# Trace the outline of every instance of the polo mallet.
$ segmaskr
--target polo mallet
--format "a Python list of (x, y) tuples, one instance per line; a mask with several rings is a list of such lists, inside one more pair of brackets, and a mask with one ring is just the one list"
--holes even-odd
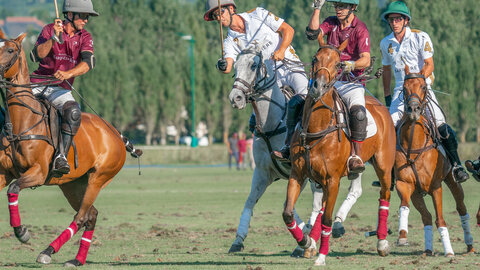
[(218, 0), (218, 7), (220, 19), (219, 20), (220, 30), (221, 52), (221, 57), (223, 60), (224, 56), (224, 52), (223, 39), (223, 29), (221, 19), (222, 15), (221, 6), (221, 2), (222, 1)]
[[(64, 40), (63, 42), (63, 37), (61, 32), (60, 31), (59, 36), (56, 36), (54, 32), (53, 38), (57, 43), (62, 44), (63, 44)], [(60, 19), (59, 16), (58, 9), (57, 0), (54, 0), (55, 7), (56, 19)]]
[[(369, 231), (371, 232), (366, 232), (365, 235), (366, 238), (369, 237), (377, 235), (377, 232), (375, 231)], [(388, 234), (391, 235), (393, 233), (389, 228), (388, 230)]]

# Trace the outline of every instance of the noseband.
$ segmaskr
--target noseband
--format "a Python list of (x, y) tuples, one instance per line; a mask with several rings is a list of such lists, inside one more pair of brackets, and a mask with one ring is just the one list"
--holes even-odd
[[(328, 68), (324, 67), (323, 66), (317, 69), (316, 70), (316, 66), (315, 66), (318, 61), (318, 60), (315, 54), (312, 60), (312, 68), (311, 79), (315, 79), (318, 73), (322, 70), (323, 70), (327, 71), (329, 78), (330, 82), (326, 85), (325, 89), (329, 89), (339, 80), (342, 75), (343, 77), (343, 72), (338, 72), (340, 68), (342, 68), (341, 64), (340, 62), (336, 64), (336, 68), (335, 73), (339, 75), (335, 76), (332, 76), (332, 74)], [(317, 52), (317, 54), (320, 50), (325, 49), (329, 49), (334, 50), (338, 55), (340, 59), (341, 51), (336, 48), (336, 47), (329, 45), (323, 45), (325, 46), (320, 46), (320, 47)], [(308, 87), (310, 88), (313, 86), (311, 85)]]
[[(414, 101), (419, 102), (422, 113), (423, 113), (425, 107), (427, 102), (427, 98), (428, 94), (426, 93), (425, 94), (423, 99), (421, 99), (419, 95), (415, 93), (410, 94), (407, 98), (405, 95), (407, 89), (404, 86), (403, 92), (404, 90), (404, 103), (406, 107), (410, 102)], [(411, 79), (414, 79), (419, 78), (424, 80), (425, 82), (425, 76), (419, 73), (412, 73), (405, 76), (404, 81)], [(422, 90), (426, 92), (427, 89), (426, 90), (426, 85), (422, 85)]]
[(1, 67), (0, 68), (0, 77), (3, 78), (6, 72), (15, 64), (19, 57), (21, 49), (19, 44), (11, 40), (5, 39), (0, 39), (0, 42), (8, 42), (12, 43), (16, 46), (17, 50), (16, 54), (14, 56), (5, 66)]
[[(255, 75), (250, 83), (240, 78), (235, 78), (234, 84), (232, 88), (241, 90), (244, 93), (247, 103), (254, 101), (257, 97), (261, 95), (267, 90), (271, 88), (276, 82), (276, 74), (275, 70), (271, 79), (268, 79), (267, 74), (267, 69), (265, 64), (263, 60), (263, 56), (261, 52), (256, 52), (252, 50), (243, 50), (239, 55), (248, 54), (254, 54), (260, 58), (259, 64), (256, 69)], [(257, 80), (261, 75), (262, 69), (265, 76), (260, 79), (257, 82)], [(244, 87), (237, 86), (236, 82), (241, 83)], [(275, 63), (276, 66), (276, 60)]]

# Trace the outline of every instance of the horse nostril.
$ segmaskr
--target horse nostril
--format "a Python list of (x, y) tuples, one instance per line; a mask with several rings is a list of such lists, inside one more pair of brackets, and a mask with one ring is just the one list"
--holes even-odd
[(235, 101), (238, 102), (242, 101), (242, 96), (239, 95), (235, 97)]

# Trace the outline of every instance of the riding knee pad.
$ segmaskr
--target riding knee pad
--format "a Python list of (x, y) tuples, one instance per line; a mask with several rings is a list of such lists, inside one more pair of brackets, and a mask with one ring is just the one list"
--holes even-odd
[(70, 135), (75, 135), (79, 128), (81, 121), (81, 113), (80, 108), (78, 103), (74, 101), (68, 101), (63, 105), (62, 112), (62, 132), (63, 132)]
[(357, 141), (361, 141), (365, 140), (367, 133), (366, 129), (367, 127), (368, 122), (366, 114), (366, 110), (364, 106), (359, 105), (355, 105), (350, 108), (350, 123), (351, 137), (352, 139)]
[(295, 128), (295, 126), (298, 120), (298, 117), (303, 110), (303, 108), (305, 101), (305, 96), (303, 95), (297, 94), (290, 99), (287, 106), (287, 127), (291, 128)]

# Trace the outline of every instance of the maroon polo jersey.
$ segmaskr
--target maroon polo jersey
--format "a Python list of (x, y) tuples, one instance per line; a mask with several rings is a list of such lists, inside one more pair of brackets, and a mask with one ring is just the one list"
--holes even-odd
[[(66, 71), (72, 69), (81, 61), (81, 52), (86, 51), (94, 52), (93, 45), (93, 41), (90, 33), (83, 29), (77, 32), (71, 37), (65, 32), (66, 21), (63, 22), (64, 28), (63, 37), (64, 43), (60, 44), (55, 42), (49, 54), (40, 61), (38, 69), (32, 73), (36, 75), (53, 75), (57, 70)], [(45, 26), (39, 36), (35, 45), (35, 47), (50, 40), (54, 32), (53, 28), (54, 24), (53, 23)], [(71, 87), (64, 81), (60, 86), (71, 91)], [(37, 83), (46, 80), (44, 79), (32, 78), (31, 83)], [(74, 78), (72, 78), (67, 81), (73, 86)]]
[[(327, 18), (326, 18), (320, 26), (320, 28), (327, 37), (327, 44), (337, 47), (347, 39), (349, 39), (347, 48), (341, 53), (341, 61), (355, 61), (359, 59), (361, 53), (370, 52), (370, 43), (369, 32), (365, 24), (355, 16), (350, 26), (340, 31), (340, 22), (336, 16), (332, 16)], [(364, 69), (359, 70), (354, 70), (352, 73), (356, 76), (363, 74)]]

